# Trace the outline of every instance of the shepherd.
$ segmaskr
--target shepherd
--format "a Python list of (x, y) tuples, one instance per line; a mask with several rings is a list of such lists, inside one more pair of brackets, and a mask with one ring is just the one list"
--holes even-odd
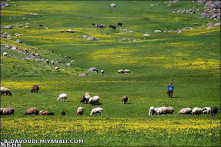
[(172, 94), (173, 94), (174, 87), (171, 81), (168, 86), (168, 90), (167, 93), (170, 98), (172, 98)]

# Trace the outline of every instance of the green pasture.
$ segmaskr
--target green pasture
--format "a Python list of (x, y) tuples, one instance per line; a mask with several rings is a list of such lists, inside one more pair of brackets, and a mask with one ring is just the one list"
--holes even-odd
[[(168, 1), (45, 1), (14, 1), (11, 7), (1, 8), (1, 31), (12, 34), (11, 40), (1, 37), (1, 86), (9, 88), (14, 96), (1, 96), (1, 107), (12, 107), (16, 110), (13, 116), (1, 116), (1, 140), (9, 139), (84, 139), (84, 144), (62, 144), (71, 146), (175, 146), (220, 146), (220, 26), (209, 29), (204, 25), (217, 22), (210, 19), (200, 19), (200, 14), (186, 14), (172, 13), (172, 9), (198, 9), (201, 13), (204, 7), (197, 5), (197, 2), (185, 1), (173, 3), (168, 7)], [(215, 107), (219, 109), (218, 115), (183, 116), (177, 115), (181, 108), (206, 107)], [(27, 59), (28, 55), (18, 53), (17, 51), (5, 49), (2, 44), (16, 45), (21, 50), (27, 49), (31, 53), (38, 53), (45, 59), (60, 61), (54, 65)], [(163, 106), (172, 106), (175, 111), (173, 115), (153, 116), (148, 115), (150, 106), (158, 107)], [(25, 110), (34, 106), (40, 110), (47, 110), (56, 114), (53, 116), (23, 116)], [(99, 95), (101, 105), (95, 106), (80, 103), (80, 99), (87, 91), (92, 96)], [(171, 100), (166, 94), (168, 85), (171, 80), (175, 88), (174, 96)], [(95, 107), (100, 107), (104, 109), (102, 116), (96, 115), (90, 117), (90, 110)], [(56, 100), (60, 93), (67, 93), (68, 101), (63, 103)], [(123, 23), (123, 28), (114, 30), (108, 28), (109, 24), (117, 25), (118, 21)], [(91, 73), (86, 70), (91, 67), (96, 67), (99, 71), (103, 69), (106, 74), (96, 73)], [(83, 116), (77, 117), (75, 112), (79, 106), (84, 107), (85, 112)], [(31, 87), (36, 84), (40, 86), (40, 93), (30, 93)], [(60, 144), (22, 144), (26, 146), (60, 146)], [(194, 29), (180, 32), (163, 32), (165, 31), (181, 29), (190, 26)], [(18, 23), (24, 27), (15, 27), (11, 29), (3, 29), (4, 25), (14, 25)], [(132, 72), (128, 74), (117, 74), (118, 69), (128, 69)], [(91, 23), (107, 25), (103, 30), (93, 27)], [(129, 98), (128, 104), (123, 105), (120, 100), (126, 94)], [(97, 41), (88, 41), (83, 35), (98, 37)], [(74, 33), (60, 33), (60, 30), (74, 29)], [(117, 7), (109, 9), (109, 3), (115, 3)], [(7, 58), (2, 56), (3, 51), (9, 53)], [(79, 73), (86, 73), (87, 77), (79, 77)], [(59, 116), (63, 110), (67, 112), (65, 116)], [(28, 29), (24, 29), (25, 23), (30, 23)], [(22, 40), (22, 44), (16, 43), (17, 38)], [(151, 35), (148, 38), (142, 35), (147, 33)], [(24, 34), (16, 38), (15, 33)], [(71, 63), (72, 67), (67, 67), (65, 63)], [(54, 70), (55, 66), (59, 66), (61, 70)], [(30, 13), (38, 13), (37, 17), (29, 14)], [(161, 30), (161, 33), (154, 33), (155, 30)], [(70, 61), (63, 56), (70, 56)], [(9, 17), (17, 17), (10, 20)], [(41, 28), (39, 24), (45, 25)]]

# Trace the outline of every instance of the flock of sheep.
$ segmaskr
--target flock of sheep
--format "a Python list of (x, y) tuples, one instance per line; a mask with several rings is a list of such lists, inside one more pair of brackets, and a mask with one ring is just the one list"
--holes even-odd
[[(210, 115), (208, 114), (214, 115), (218, 113), (218, 111), (217, 107), (209, 108), (211, 107), (206, 107), (202, 108), (194, 107), (193, 109), (189, 108), (183, 108), (177, 113), (180, 115), (186, 114), (199, 115), (203, 113), (204, 114)], [(155, 115), (159, 114), (157, 115), (166, 114), (172, 114), (174, 113), (174, 109), (171, 107), (162, 107), (154, 108), (152, 105), (149, 110), (149, 115)]]
[[(189, 108), (182, 108), (178, 113), (179, 115), (188, 114), (196, 115), (205, 114), (210, 115), (208, 114), (214, 115), (218, 113), (218, 111), (217, 107), (209, 108), (211, 107), (206, 107), (202, 108), (194, 107), (193, 109)], [(162, 107), (154, 108), (152, 105), (149, 109), (149, 115), (160, 115), (164, 114), (164, 115), (168, 114), (172, 114), (174, 113), (174, 109), (171, 107)], [(102, 104), (99, 101), (99, 96), (95, 96), (91, 97), (89, 93), (90, 92), (86, 92), (84, 96), (83, 95), (79, 103), (87, 104), (98, 105)], [(28, 108), (24, 114), (25, 115), (39, 115), (37, 114), (46, 115), (54, 115), (54, 113), (53, 112), (49, 112), (46, 110), (40, 110), (40, 111), (36, 108)], [(14, 114), (14, 110), (12, 107), (8, 107), (6, 108), (0, 108), (0, 115), (10, 115)], [(98, 107), (91, 109), (90, 115), (96, 114), (97, 113), (101, 115), (102, 115), (103, 108)], [(58, 96), (57, 101), (67, 102), (67, 98), (68, 98), (67, 94), (63, 93)], [(12, 96), (12, 95), (11, 91), (7, 88), (3, 87), (1, 87), (1, 95), (3, 95), (3, 94)], [(82, 115), (84, 114), (84, 110), (83, 107), (79, 107), (77, 110), (76, 115)], [(34, 85), (31, 90), (31, 92), (37, 92), (38, 94), (39, 89), (40, 89), (38, 85)], [(126, 104), (128, 100), (128, 96), (123, 96), (122, 99), (122, 104)], [(61, 112), (61, 115), (65, 115), (65, 111)]]

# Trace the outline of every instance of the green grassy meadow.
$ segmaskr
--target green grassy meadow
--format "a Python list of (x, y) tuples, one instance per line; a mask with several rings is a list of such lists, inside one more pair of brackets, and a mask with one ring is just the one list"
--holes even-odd
[[(61, 144), (65, 146), (220, 146), (220, 27), (209, 28), (201, 26), (214, 21), (209, 19), (200, 19), (200, 13), (188, 14), (171, 13), (172, 9), (196, 8), (202, 11), (203, 7), (189, 1), (174, 3), (170, 6), (164, 1), (52, 1), (15, 1), (11, 7), (1, 9), (1, 26), (20, 24), (24, 27), (14, 27), (10, 29), (1, 28), (1, 31), (12, 34), (11, 40), (1, 37), (1, 45), (5, 44), (15, 45), (22, 50), (26, 49), (31, 53), (38, 53), (45, 59), (60, 61), (54, 65), (25, 59), (29, 55), (21, 54), (16, 51), (6, 49), (1, 46), (1, 86), (9, 88), (14, 96), (1, 96), (1, 107), (12, 107), (16, 110), (13, 116), (1, 116), (1, 141), (7, 139), (84, 139), (84, 144)], [(177, 114), (181, 108), (206, 107), (218, 107), (219, 111), (217, 116), (206, 115), (194, 116), (181, 116)], [(153, 116), (148, 115), (150, 106), (158, 107), (163, 106), (172, 106), (175, 111), (173, 115)], [(80, 103), (80, 98), (88, 91), (91, 96), (99, 95), (101, 105), (95, 106)], [(45, 109), (56, 114), (53, 116), (27, 116), (23, 115), (26, 109), (35, 107), (40, 110)], [(171, 80), (175, 88), (174, 93), (174, 98), (170, 99), (166, 94), (168, 84)], [(103, 107), (103, 116), (97, 115), (90, 116), (90, 110), (95, 107)], [(96, 67), (105, 71), (105, 75), (87, 72), (86, 70), (91, 67)], [(56, 100), (60, 93), (67, 93), (69, 102), (63, 103)], [(113, 30), (108, 28), (109, 24), (116, 24), (122, 21), (124, 31), (119, 29)], [(180, 35), (176, 32), (163, 32), (164, 31), (182, 29), (186, 27), (192, 27), (195, 29), (183, 31)], [(40, 93), (30, 93), (31, 87), (36, 84), (40, 86)], [(80, 105), (84, 108), (84, 115), (77, 117), (75, 112)], [(22, 144), (26, 146), (60, 146), (60, 144)], [(94, 21), (95, 24), (106, 24), (106, 29), (99, 29), (91, 25)], [(128, 74), (117, 74), (118, 69), (128, 69), (132, 72)], [(129, 98), (128, 104), (122, 105), (121, 99), (126, 94)], [(97, 41), (88, 41), (83, 35), (98, 37)], [(60, 30), (74, 29), (74, 33), (61, 33)], [(114, 3), (118, 6), (114, 8), (108, 7), (110, 3)], [(86, 73), (87, 77), (78, 77), (79, 73)], [(7, 58), (2, 56), (3, 51), (9, 53)], [(65, 117), (59, 115), (64, 109), (66, 113)], [(39, 13), (36, 17), (25, 13)], [(30, 23), (28, 29), (24, 29), (25, 23)], [(71, 68), (65, 65), (73, 60)], [(14, 33), (20, 33), (24, 36), (16, 37)], [(14, 42), (18, 39), (22, 40), (22, 44)], [(161, 30), (162, 33), (154, 33), (154, 30)], [(60, 70), (55, 70), (53, 66), (59, 66)], [(149, 38), (142, 35), (146, 33), (150, 34)], [(70, 61), (63, 56), (71, 56)], [(136, 39), (136, 41), (131, 41), (127, 39)], [(9, 17), (17, 17), (10, 20)], [(38, 25), (43, 23), (44, 27)]]

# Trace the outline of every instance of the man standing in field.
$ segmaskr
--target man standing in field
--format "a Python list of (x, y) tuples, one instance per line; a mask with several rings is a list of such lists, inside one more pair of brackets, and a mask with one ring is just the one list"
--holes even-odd
[(173, 91), (174, 89), (174, 85), (173, 87), (172, 82), (170, 82), (168, 86), (168, 92), (167, 93), (170, 98), (172, 98)]

